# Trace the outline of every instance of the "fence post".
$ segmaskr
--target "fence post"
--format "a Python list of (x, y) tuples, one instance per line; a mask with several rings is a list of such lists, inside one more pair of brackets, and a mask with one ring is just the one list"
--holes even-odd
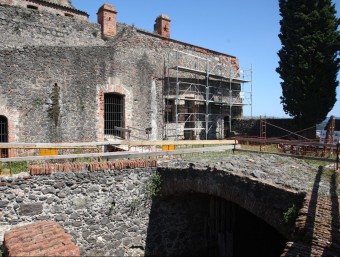
[(336, 170), (340, 169), (339, 168), (339, 155), (340, 153), (339, 152), (340, 148), (339, 150), (340, 146), (340, 139), (337, 144), (337, 147), (336, 156), (337, 154), (336, 159)]

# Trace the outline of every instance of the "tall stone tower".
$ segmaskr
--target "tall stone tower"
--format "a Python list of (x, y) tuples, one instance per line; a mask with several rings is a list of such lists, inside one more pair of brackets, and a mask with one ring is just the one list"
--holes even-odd
[(117, 31), (116, 28), (116, 18), (117, 12), (113, 6), (108, 4), (104, 4), (104, 5), (100, 7), (97, 14), (98, 16), (98, 23), (101, 24), (102, 34), (103, 39), (109, 39), (115, 36)]

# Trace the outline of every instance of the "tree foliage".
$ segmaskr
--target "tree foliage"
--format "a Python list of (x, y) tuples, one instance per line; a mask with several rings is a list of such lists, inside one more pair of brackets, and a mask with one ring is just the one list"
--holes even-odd
[(340, 50), (340, 35), (338, 29), (340, 21), (336, 16), (336, 10), (334, 5), (331, 0), (279, 0), (280, 14), (282, 18), (280, 22), (281, 28), (279, 37), (283, 46), (278, 53), (279, 59), (279, 66), (276, 70), (279, 74), (282, 80), (281, 84), (282, 90), (281, 102), (285, 113), (295, 118), (301, 126), (305, 126), (318, 123), (324, 120), (336, 102), (336, 88), (338, 85), (337, 76), (340, 65), (338, 54)]

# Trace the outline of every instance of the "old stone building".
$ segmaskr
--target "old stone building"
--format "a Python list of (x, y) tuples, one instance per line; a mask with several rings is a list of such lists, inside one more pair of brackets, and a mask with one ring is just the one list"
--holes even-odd
[(151, 32), (116, 22), (116, 16), (120, 14), (112, 5), (104, 4), (98, 11), (98, 24), (89, 22), (87, 14), (74, 8), (68, 0), (0, 0), (0, 124), (1, 142), (58, 142), (103, 140), (117, 136), (122, 137), (128, 136), (119, 127), (131, 130), (131, 139), (205, 139), (224, 138), (228, 133), (229, 117), (242, 117), (242, 108), (247, 98), (241, 90), (243, 83), (247, 82), (241, 74), (238, 61), (236, 57), (172, 39), (170, 17), (163, 14), (157, 17), (154, 26), (155, 31)]

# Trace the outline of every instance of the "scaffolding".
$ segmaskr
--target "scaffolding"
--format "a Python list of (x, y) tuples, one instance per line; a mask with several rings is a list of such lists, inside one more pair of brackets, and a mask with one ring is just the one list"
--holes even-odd
[[(243, 106), (247, 105), (252, 106), (252, 68), (248, 69), (239, 69), (236, 58), (227, 56), (206, 58), (203, 53), (202, 56), (195, 55), (181, 51), (176, 50), (169, 53), (165, 64), (166, 70), (164, 88), (164, 139), (188, 139), (192, 140), (199, 139), (220, 139), (228, 137), (232, 130), (232, 120), (233, 114), (237, 116), (242, 116)], [(245, 90), (245, 84), (250, 85), (248, 91)]]

